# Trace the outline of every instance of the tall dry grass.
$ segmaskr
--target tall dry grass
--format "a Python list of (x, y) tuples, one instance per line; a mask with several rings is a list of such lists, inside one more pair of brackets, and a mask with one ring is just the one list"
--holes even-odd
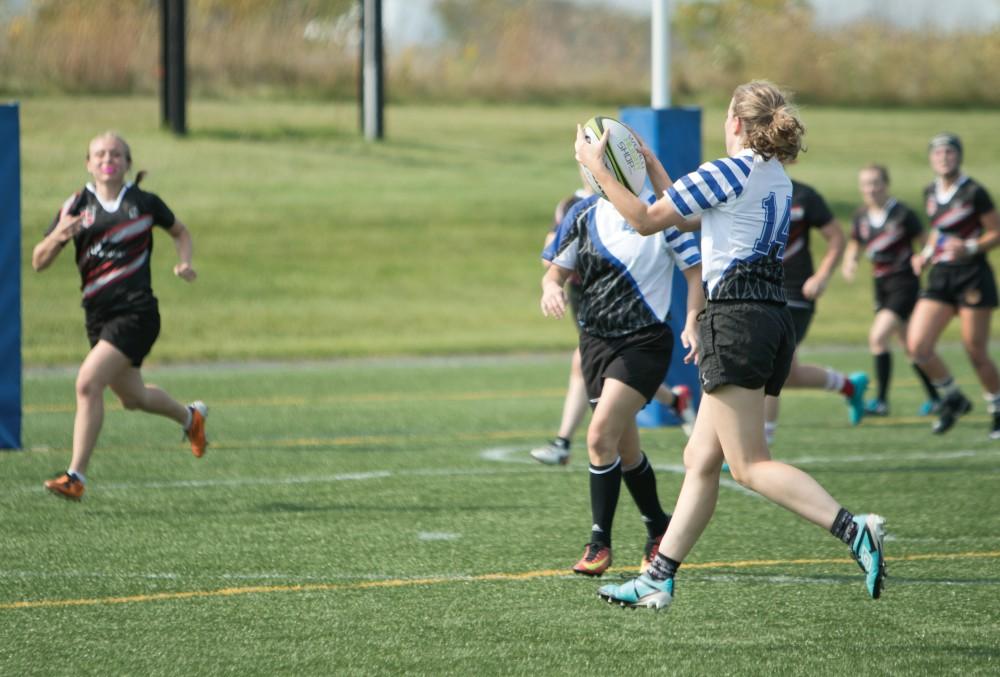
[[(675, 100), (724, 99), (737, 83), (763, 76), (796, 90), (801, 100), (848, 105), (938, 105), (993, 106), (1000, 100), (1000, 30), (941, 35), (929, 30), (909, 31), (879, 23), (861, 22), (832, 31), (818, 30), (808, 5), (800, 0), (698, 0), (676, 6), (672, 60)], [(649, 20), (607, 9), (582, 8), (565, 0), (437, 0), (447, 35), (439, 45), (396, 49), (388, 43), (387, 92), (393, 99), (543, 101), (574, 99), (620, 104), (645, 103), (649, 90)], [(357, 90), (357, 3), (353, 0), (190, 0), (188, 24), (189, 84), (194, 96), (260, 95), (353, 98)], [(35, 0), (36, 11), (0, 24), (0, 91), (10, 94), (46, 92), (155, 93), (159, 85), (159, 13), (157, 0)]]

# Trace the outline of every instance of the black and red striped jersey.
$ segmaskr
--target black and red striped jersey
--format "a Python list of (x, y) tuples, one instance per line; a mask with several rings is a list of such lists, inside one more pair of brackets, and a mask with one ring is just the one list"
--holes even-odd
[(874, 277), (880, 277), (899, 272), (912, 272), (910, 261), (914, 252), (912, 243), (923, 231), (923, 226), (914, 211), (891, 197), (882, 210), (875, 213), (866, 207), (859, 208), (854, 214), (851, 231), (851, 238), (864, 248), (865, 254), (872, 261)]
[(93, 184), (87, 184), (83, 189), (67, 199), (45, 234), (52, 232), (64, 212), (80, 213), (83, 218), (81, 231), (74, 237), (77, 265), (81, 277), (82, 305), (88, 312), (97, 311), (104, 313), (131, 308), (143, 301), (152, 300), (150, 261), (153, 247), (152, 226), (171, 228), (175, 222), (175, 216), (162, 200), (154, 194), (143, 191), (133, 184), (126, 184), (113, 203), (105, 202), (98, 197)]
[(803, 285), (814, 273), (814, 266), (810, 249), (810, 230), (814, 228), (822, 228), (834, 219), (834, 215), (821, 195), (811, 186), (792, 180), (792, 197), (788, 238), (783, 259), (784, 275), (784, 285), (786, 296), (791, 305), (800, 302), (813, 303), (806, 300), (802, 292)]
[[(930, 223), (930, 228), (941, 235), (967, 239), (978, 237), (983, 229), (980, 216), (995, 209), (994, 204), (986, 189), (969, 177), (963, 175), (949, 191), (941, 191), (937, 182), (930, 184), (924, 191), (926, 210)], [(940, 236), (934, 240), (934, 251), (931, 261), (935, 263), (958, 263), (945, 259), (940, 247)]]

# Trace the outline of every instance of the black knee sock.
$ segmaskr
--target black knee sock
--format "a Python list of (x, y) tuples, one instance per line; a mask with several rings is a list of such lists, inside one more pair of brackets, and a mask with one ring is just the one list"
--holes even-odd
[(590, 542), (601, 543), (610, 547), (612, 526), (620, 491), (622, 475), (620, 458), (616, 458), (613, 463), (605, 466), (598, 466), (590, 465), (590, 490), (593, 524), (591, 530)]
[(647, 575), (655, 580), (660, 581), (674, 577), (681, 563), (665, 556), (658, 552), (647, 571)]
[(848, 545), (852, 545), (857, 532), (857, 524), (853, 521), (854, 517), (850, 512), (841, 507), (830, 530), (831, 533)]
[(936, 402), (940, 397), (935, 387), (929, 378), (920, 366), (913, 362), (912, 366), (927, 394), (929, 399)]
[(892, 369), (892, 356), (891, 352), (884, 352), (874, 356), (875, 369), (878, 382), (878, 387), (877, 396), (878, 400), (883, 402), (887, 401), (887, 395)]
[(622, 473), (623, 480), (639, 511), (650, 538), (657, 538), (663, 534), (669, 521), (669, 516), (663, 511), (658, 498), (655, 473), (646, 456), (642, 454), (640, 464)]

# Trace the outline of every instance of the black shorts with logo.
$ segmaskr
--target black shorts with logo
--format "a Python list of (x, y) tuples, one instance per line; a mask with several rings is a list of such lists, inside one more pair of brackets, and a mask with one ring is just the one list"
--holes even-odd
[(920, 293), (919, 279), (912, 272), (904, 271), (875, 278), (874, 283), (875, 312), (886, 309), (892, 312), (905, 322), (909, 319)]
[(584, 331), (580, 331), (581, 366), (591, 404), (595, 406), (602, 393), (604, 380), (610, 378), (620, 381), (636, 390), (649, 402), (665, 379), (670, 363), (673, 346), (673, 334), (668, 324), (648, 326), (627, 336), (609, 338), (594, 336)]
[(920, 297), (930, 299), (958, 307), (979, 308), (996, 308), (998, 304), (998, 295), (994, 272), (985, 257), (980, 256), (968, 263), (958, 264), (936, 264), (931, 267), (926, 287)]
[(789, 372), (795, 349), (796, 337), (791, 314), (786, 306), (771, 303), (734, 301), (730, 302), (710, 301), (700, 316), (699, 328), (701, 344), (700, 359), (700, 377), (703, 390), (709, 394), (723, 385), (733, 385), (755, 390), (763, 387), (767, 395), (778, 396)]
[(149, 353), (158, 336), (160, 329), (160, 316), (155, 298), (151, 305), (144, 304), (134, 310), (105, 315), (93, 312), (86, 312), (86, 328), (90, 346), (94, 347), (100, 339), (107, 341), (127, 356), (134, 367), (140, 367), (144, 359)]

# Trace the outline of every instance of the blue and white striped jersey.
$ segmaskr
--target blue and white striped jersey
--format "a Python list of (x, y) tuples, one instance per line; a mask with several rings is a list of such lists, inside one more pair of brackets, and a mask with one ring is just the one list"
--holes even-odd
[(782, 286), (783, 272), (781, 263), (787, 241), (792, 193), (791, 182), (778, 159), (764, 160), (748, 148), (734, 156), (704, 163), (695, 171), (675, 181), (665, 194), (682, 216), (691, 217), (700, 214), (702, 219), (701, 247), (706, 298), (710, 300), (745, 300), (785, 303), (786, 298)]
[[(692, 235), (670, 228), (653, 236), (643, 236), (632, 228), (609, 201), (595, 197), (578, 202), (560, 225), (555, 238), (542, 257), (563, 268), (575, 270), (581, 278), (582, 289), (577, 318), (581, 329), (592, 335), (609, 338), (623, 336), (655, 324), (666, 322), (670, 309), (674, 268), (684, 270), (701, 262), (696, 240)], [(655, 197), (647, 191), (641, 197), (651, 203)]]

